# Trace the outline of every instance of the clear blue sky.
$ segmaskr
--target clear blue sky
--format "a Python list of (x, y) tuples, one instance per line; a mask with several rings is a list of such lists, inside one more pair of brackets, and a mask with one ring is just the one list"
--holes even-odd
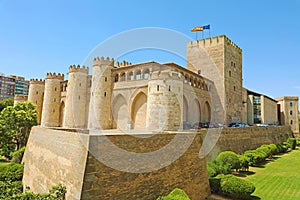
[[(196, 36), (189, 31), (193, 26), (211, 24), (211, 35), (225, 34), (239, 46), (243, 49), (243, 72), (244, 86), (252, 90), (266, 94), (272, 97), (287, 95), (293, 95), (300, 96), (300, 83), (299, 79), (300, 71), (299, 59), (300, 55), (300, 0), (274, 1), (268, 0), (264, 1), (254, 0), (249, 1), (233, 0), (216, 0), (174, 1), (169, 0), (133, 1), (66, 1), (56, 0), (42, 1), (38, 0), (32, 1), (0, 0), (0, 72), (7, 74), (23, 75), (27, 78), (44, 78), (46, 72), (61, 72), (66, 73), (70, 64), (81, 64), (92, 49), (108, 38), (123, 31), (135, 28), (150, 27), (161, 27), (175, 30), (192, 37)], [(164, 60), (161, 54), (152, 53), (146, 54), (152, 58), (144, 57), (148, 60), (169, 61), (169, 56)]]

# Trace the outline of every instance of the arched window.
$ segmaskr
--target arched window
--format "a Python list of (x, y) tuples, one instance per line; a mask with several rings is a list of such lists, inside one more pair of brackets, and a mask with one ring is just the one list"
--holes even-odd
[(125, 81), (125, 77), (126, 77), (125, 73), (122, 73), (121, 76), (120, 81)]
[(130, 72), (129, 75), (129, 80), (134, 80), (133, 72)]
[(140, 80), (141, 78), (141, 70), (138, 70), (136, 73), (136, 80)]
[(148, 79), (149, 77), (149, 69), (146, 69), (144, 73), (144, 79)]
[(115, 82), (118, 82), (119, 78), (119, 75), (117, 73), (115, 77)]

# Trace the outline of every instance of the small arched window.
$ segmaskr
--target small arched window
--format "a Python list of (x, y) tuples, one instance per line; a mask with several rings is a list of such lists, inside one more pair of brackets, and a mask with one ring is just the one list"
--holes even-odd
[(104, 92), (104, 96), (105, 98), (107, 94), (105, 93), (107, 92)]
[(159, 91), (159, 85), (157, 85), (157, 91)]

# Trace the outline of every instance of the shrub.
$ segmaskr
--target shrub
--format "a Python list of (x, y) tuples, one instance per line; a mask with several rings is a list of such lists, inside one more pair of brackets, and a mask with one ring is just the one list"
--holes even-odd
[(215, 160), (217, 160), (215, 161), (221, 165), (228, 164), (231, 166), (231, 169), (236, 169), (236, 170), (240, 168), (240, 164), (239, 161), (238, 156), (235, 152), (229, 151), (225, 151), (223, 152), (222, 152), (217, 156)]
[(17, 181), (21, 181), (23, 176), (23, 172), (24, 166), (22, 164), (18, 164), (12, 163), (10, 164), (0, 168), (0, 181), (12, 182)]
[(246, 180), (238, 178), (232, 175), (226, 175), (221, 178), (220, 186), (221, 184), (221, 190), (223, 194), (233, 198), (242, 199), (246, 199), (250, 197), (251, 195), (255, 190), (255, 186), (250, 182)]
[(263, 153), (265, 158), (268, 158), (272, 156), (272, 152), (269, 146), (267, 145), (263, 145), (255, 150), (259, 151)]
[(278, 148), (275, 144), (270, 144), (268, 145), (271, 151), (272, 156), (273, 155), (275, 155), (281, 152), (279, 150)]
[(288, 138), (287, 142), (289, 143), (291, 149), (294, 150), (296, 149), (297, 142), (295, 138)]
[(238, 155), (240, 165), (240, 169), (245, 170), (243, 171), (248, 171), (249, 169), (249, 158), (243, 155)]
[(212, 194), (213, 193), (219, 193), (221, 190), (221, 184), (220, 186), (221, 178), (219, 177), (212, 177), (214, 178), (209, 178), (209, 182)]
[(178, 188), (176, 188), (170, 192), (171, 193), (166, 196), (158, 197), (157, 200), (190, 200), (190, 199), (184, 191)]
[(296, 139), (296, 145), (299, 146), (300, 146), (300, 139)]
[(287, 152), (289, 148), (291, 148), (290, 144), (287, 142), (283, 142), (281, 145), (283, 149), (283, 152), (281, 153), (286, 153)]
[(25, 147), (23, 147), (13, 153), (12, 156), (12, 162), (17, 163), (19, 163), (19, 165), (22, 161), (23, 156), (25, 151)]
[(207, 164), (208, 176), (211, 177), (216, 177), (214, 176), (218, 175), (218, 166), (215, 166), (217, 165), (213, 162), (208, 162)]
[(243, 155), (249, 159), (249, 165), (252, 166), (257, 165), (264, 161), (266, 156), (266, 154), (264, 152), (255, 150), (249, 150), (245, 151)]

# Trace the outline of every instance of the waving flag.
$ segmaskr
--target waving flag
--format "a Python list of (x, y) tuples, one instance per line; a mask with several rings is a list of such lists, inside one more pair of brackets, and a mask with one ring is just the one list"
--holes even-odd
[(203, 31), (204, 30), (203, 26), (199, 26), (197, 27), (193, 27), (195, 28), (191, 29), (191, 32)]
[(203, 25), (203, 30), (206, 29), (210, 30), (210, 25), (205, 25), (204, 27)]

